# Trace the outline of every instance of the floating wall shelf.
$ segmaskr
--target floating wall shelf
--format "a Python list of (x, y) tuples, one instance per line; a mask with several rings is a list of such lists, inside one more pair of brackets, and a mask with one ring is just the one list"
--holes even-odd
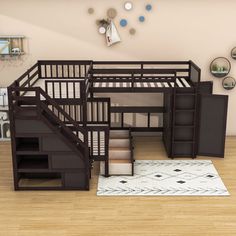
[(24, 49), (24, 42), (25, 36), (19, 35), (0, 35), (0, 56), (19, 56), (25, 54)]

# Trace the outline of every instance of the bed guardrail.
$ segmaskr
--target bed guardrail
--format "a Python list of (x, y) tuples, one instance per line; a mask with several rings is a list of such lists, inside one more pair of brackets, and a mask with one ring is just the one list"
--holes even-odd
[(50, 95), (52, 99), (83, 99), (84, 97), (85, 86), (85, 82), (84, 79), (78, 78), (78, 80), (63, 79), (57, 80), (56, 79), (50, 80), (46, 80), (45, 83), (45, 89), (46, 93)]
[(40, 73), (40, 78), (45, 78), (49, 79), (58, 78), (85, 78), (91, 66), (92, 61), (88, 60), (67, 60), (63, 61), (59, 60), (45, 60), (43, 61), (38, 61), (38, 65)]
[(106, 161), (108, 160), (108, 156), (109, 138), (109, 127), (107, 126), (89, 126), (88, 129), (89, 144), (90, 150), (90, 155), (94, 161)]
[(201, 70), (194, 62), (190, 61), (189, 64), (189, 72), (190, 76), (189, 74), (190, 80), (191, 82), (196, 84), (197, 82), (197, 85), (200, 81), (201, 75)]
[[(112, 106), (111, 109), (111, 113), (115, 116), (111, 119), (115, 121), (115, 125), (111, 125), (112, 130), (113, 129), (131, 129), (132, 131), (151, 132), (149, 131), (157, 132), (161, 132), (163, 131), (163, 127), (159, 127), (159, 125), (155, 123), (155, 126), (151, 126), (151, 116), (155, 114), (160, 114), (165, 112), (164, 107), (156, 106), (157, 107), (151, 106), (147, 107), (149, 106), (140, 107), (142, 106), (137, 107), (131, 106)], [(131, 122), (125, 120), (125, 114), (135, 114), (133, 115), (141, 114), (145, 116), (146, 116), (146, 125), (142, 125), (142, 127), (136, 127), (132, 125), (133, 124), (127, 125)], [(118, 121), (117, 123), (117, 118), (118, 117), (114, 118), (118, 115), (119, 116)]]

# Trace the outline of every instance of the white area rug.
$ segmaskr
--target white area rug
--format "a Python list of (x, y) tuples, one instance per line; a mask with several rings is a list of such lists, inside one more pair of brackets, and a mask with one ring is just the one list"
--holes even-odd
[(205, 160), (162, 160), (158, 161), (154, 160), (142, 161), (137, 160), (135, 163), (134, 172), (135, 172), (134, 176), (112, 176), (108, 178), (101, 176), (99, 176), (97, 195), (100, 196), (226, 196), (230, 195), (211, 161)]

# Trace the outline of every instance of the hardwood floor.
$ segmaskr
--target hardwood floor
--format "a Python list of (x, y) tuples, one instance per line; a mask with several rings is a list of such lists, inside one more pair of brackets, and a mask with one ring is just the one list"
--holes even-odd
[[(147, 235), (182, 235), (180, 236), (211, 235), (218, 236), (236, 235), (236, 137), (228, 137), (226, 143), (226, 152), (225, 159), (199, 157), (199, 159), (209, 159), (213, 160), (215, 166), (229, 191), (231, 195), (228, 197), (96, 197), (96, 191), (97, 185), (98, 165), (95, 167), (91, 184), (91, 189), (89, 192), (69, 191), (65, 192), (61, 191), (13, 191), (10, 143), (4, 142), (0, 143), (0, 236), (60, 236), (64, 235), (75, 236), (85, 235), (92, 236), (100, 236)], [(136, 159), (166, 159), (166, 155), (162, 144), (159, 138), (154, 137), (150, 138), (135, 138), (135, 153)]]

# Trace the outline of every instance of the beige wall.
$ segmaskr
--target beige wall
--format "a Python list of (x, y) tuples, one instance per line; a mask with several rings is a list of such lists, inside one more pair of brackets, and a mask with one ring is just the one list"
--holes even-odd
[[(6, 86), (39, 59), (75, 59), (116, 60), (194, 60), (202, 69), (202, 80), (214, 80), (214, 94), (229, 94), (229, 101), (227, 135), (236, 135), (236, 124), (235, 120), (236, 112), (236, 91), (225, 91), (221, 86), (221, 80), (213, 78), (209, 73), (209, 64), (214, 57), (221, 56), (230, 57), (230, 51), (236, 44), (236, 35), (234, 25), (236, 21), (236, 0), (200, 0), (196, 1), (186, 0), (152, 0), (148, 1), (140, 0), (133, 0), (135, 7), (132, 12), (125, 12), (121, 6), (124, 1), (98, 0), (20, 0), (0, 0), (0, 34), (22, 34), (27, 36), (26, 46), (27, 54), (21, 60), (8, 62), (0, 61), (0, 86)], [(130, 36), (127, 29), (118, 28), (123, 42), (111, 48), (105, 46), (104, 38), (97, 33), (96, 19), (105, 17), (106, 9), (112, 6), (118, 10), (117, 22), (122, 17), (127, 17), (131, 26), (135, 27), (137, 31), (136, 36)], [(151, 2), (154, 8), (152, 13), (145, 13), (143, 9), (146, 2)], [(146, 16), (146, 21), (143, 25), (137, 22), (138, 15), (143, 12)], [(230, 59), (232, 66), (231, 75), (236, 77), (236, 62)], [(96, 12), (91, 16), (86, 13), (89, 6), (94, 7)], [(147, 102), (151, 104), (155, 104), (153, 95)], [(140, 95), (138, 100), (143, 101)]]

